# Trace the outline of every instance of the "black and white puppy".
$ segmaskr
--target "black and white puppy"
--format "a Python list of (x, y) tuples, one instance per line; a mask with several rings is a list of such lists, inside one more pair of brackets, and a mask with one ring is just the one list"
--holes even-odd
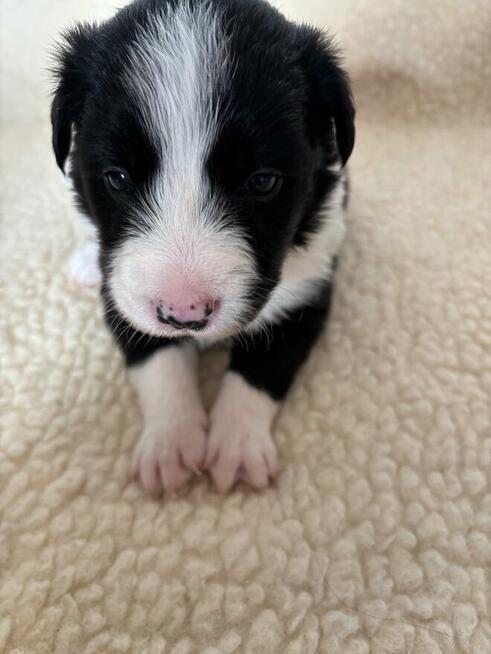
[[(146, 428), (134, 452), (133, 471), (147, 490), (176, 489), (196, 471), (206, 467), (219, 489), (226, 490), (240, 477), (255, 487), (264, 487), (277, 468), (277, 455), (271, 435), (272, 422), (281, 401), (323, 327), (329, 310), (333, 267), (345, 230), (344, 211), (348, 189), (344, 167), (354, 146), (354, 110), (348, 81), (330, 39), (312, 27), (294, 25), (263, 0), (138, 0), (101, 25), (82, 24), (67, 32), (57, 54), (57, 85), (52, 108), (53, 145), (59, 167), (69, 170), (79, 208), (95, 227), (95, 239), (72, 259), (72, 271), (80, 281), (100, 282), (107, 322), (124, 354), (141, 403)], [(208, 420), (198, 392), (195, 348), (223, 341), (230, 342), (230, 362), (218, 398)]]

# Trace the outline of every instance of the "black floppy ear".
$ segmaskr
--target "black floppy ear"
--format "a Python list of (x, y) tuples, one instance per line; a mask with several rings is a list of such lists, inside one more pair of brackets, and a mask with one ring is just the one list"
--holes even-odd
[(73, 111), (70, 110), (70, 106), (64, 101), (60, 93), (56, 93), (52, 103), (51, 112), (52, 136), (52, 144), (57, 164), (64, 173), (64, 166), (70, 149), (71, 137), (71, 127), (74, 120)]
[(56, 48), (54, 54), (55, 63), (53, 70), (56, 86), (51, 109), (52, 143), (57, 163), (62, 172), (69, 153), (73, 128), (79, 125), (87, 92), (89, 88), (94, 55), (94, 37), (97, 27), (87, 24), (81, 24), (64, 33), (62, 42)]
[(317, 30), (307, 27), (300, 29), (300, 37), (303, 43), (302, 54), (302, 65), (306, 73), (309, 89), (309, 115), (314, 133), (321, 135), (329, 132), (331, 121), (334, 121), (338, 151), (343, 165), (347, 162), (353, 150), (355, 139), (355, 108), (348, 76), (341, 67), (339, 54), (329, 38)]

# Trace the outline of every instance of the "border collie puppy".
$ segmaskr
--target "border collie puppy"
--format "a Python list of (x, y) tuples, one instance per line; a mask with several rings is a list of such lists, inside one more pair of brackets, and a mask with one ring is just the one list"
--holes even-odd
[[(140, 400), (145, 426), (133, 456), (133, 472), (147, 491), (175, 490), (201, 469), (208, 470), (219, 490), (228, 490), (238, 478), (257, 488), (265, 487), (277, 469), (277, 456), (270, 429), (279, 405), (324, 326), (329, 311), (333, 266), (345, 232), (344, 212), (347, 190), (345, 166), (354, 146), (354, 109), (349, 84), (330, 39), (317, 30), (292, 24), (263, 0), (137, 0), (101, 25), (82, 24), (68, 31), (57, 51), (56, 88), (52, 108), (53, 145), (58, 165), (70, 176), (79, 209), (95, 227), (95, 239), (72, 259), (72, 272), (79, 281), (100, 284), (106, 319), (125, 357)], [(210, 417), (206, 415), (198, 389), (196, 347), (227, 341), (230, 346), (230, 362)]]

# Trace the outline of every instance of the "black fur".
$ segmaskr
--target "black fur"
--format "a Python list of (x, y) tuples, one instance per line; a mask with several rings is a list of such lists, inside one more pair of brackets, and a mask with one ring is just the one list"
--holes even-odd
[(230, 369), (240, 374), (252, 385), (268, 393), (273, 399), (280, 400), (284, 398), (292, 382), (299, 367), (304, 363), (315, 341), (323, 328), (330, 309), (332, 290), (331, 282), (326, 281), (316, 296), (306, 305), (293, 311), (281, 322), (269, 326), (258, 334), (242, 336), (231, 348)]

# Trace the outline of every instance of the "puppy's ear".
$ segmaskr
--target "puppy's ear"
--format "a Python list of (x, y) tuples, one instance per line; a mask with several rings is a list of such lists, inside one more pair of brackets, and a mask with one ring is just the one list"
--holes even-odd
[(78, 126), (81, 118), (86, 95), (90, 85), (93, 67), (96, 27), (88, 24), (81, 24), (64, 33), (62, 42), (56, 47), (54, 54), (55, 65), (52, 70), (56, 85), (51, 109), (52, 143), (57, 163), (63, 172), (65, 162), (69, 154), (73, 127)]
[(301, 64), (306, 74), (307, 79), (309, 96), (308, 101), (309, 127), (317, 137), (321, 137), (329, 133), (333, 121), (335, 126), (337, 147), (343, 166), (347, 162), (353, 150), (355, 139), (355, 108), (348, 76), (340, 66), (340, 58), (336, 48), (328, 37), (317, 30), (307, 27), (302, 27), (299, 32), (301, 43)]

